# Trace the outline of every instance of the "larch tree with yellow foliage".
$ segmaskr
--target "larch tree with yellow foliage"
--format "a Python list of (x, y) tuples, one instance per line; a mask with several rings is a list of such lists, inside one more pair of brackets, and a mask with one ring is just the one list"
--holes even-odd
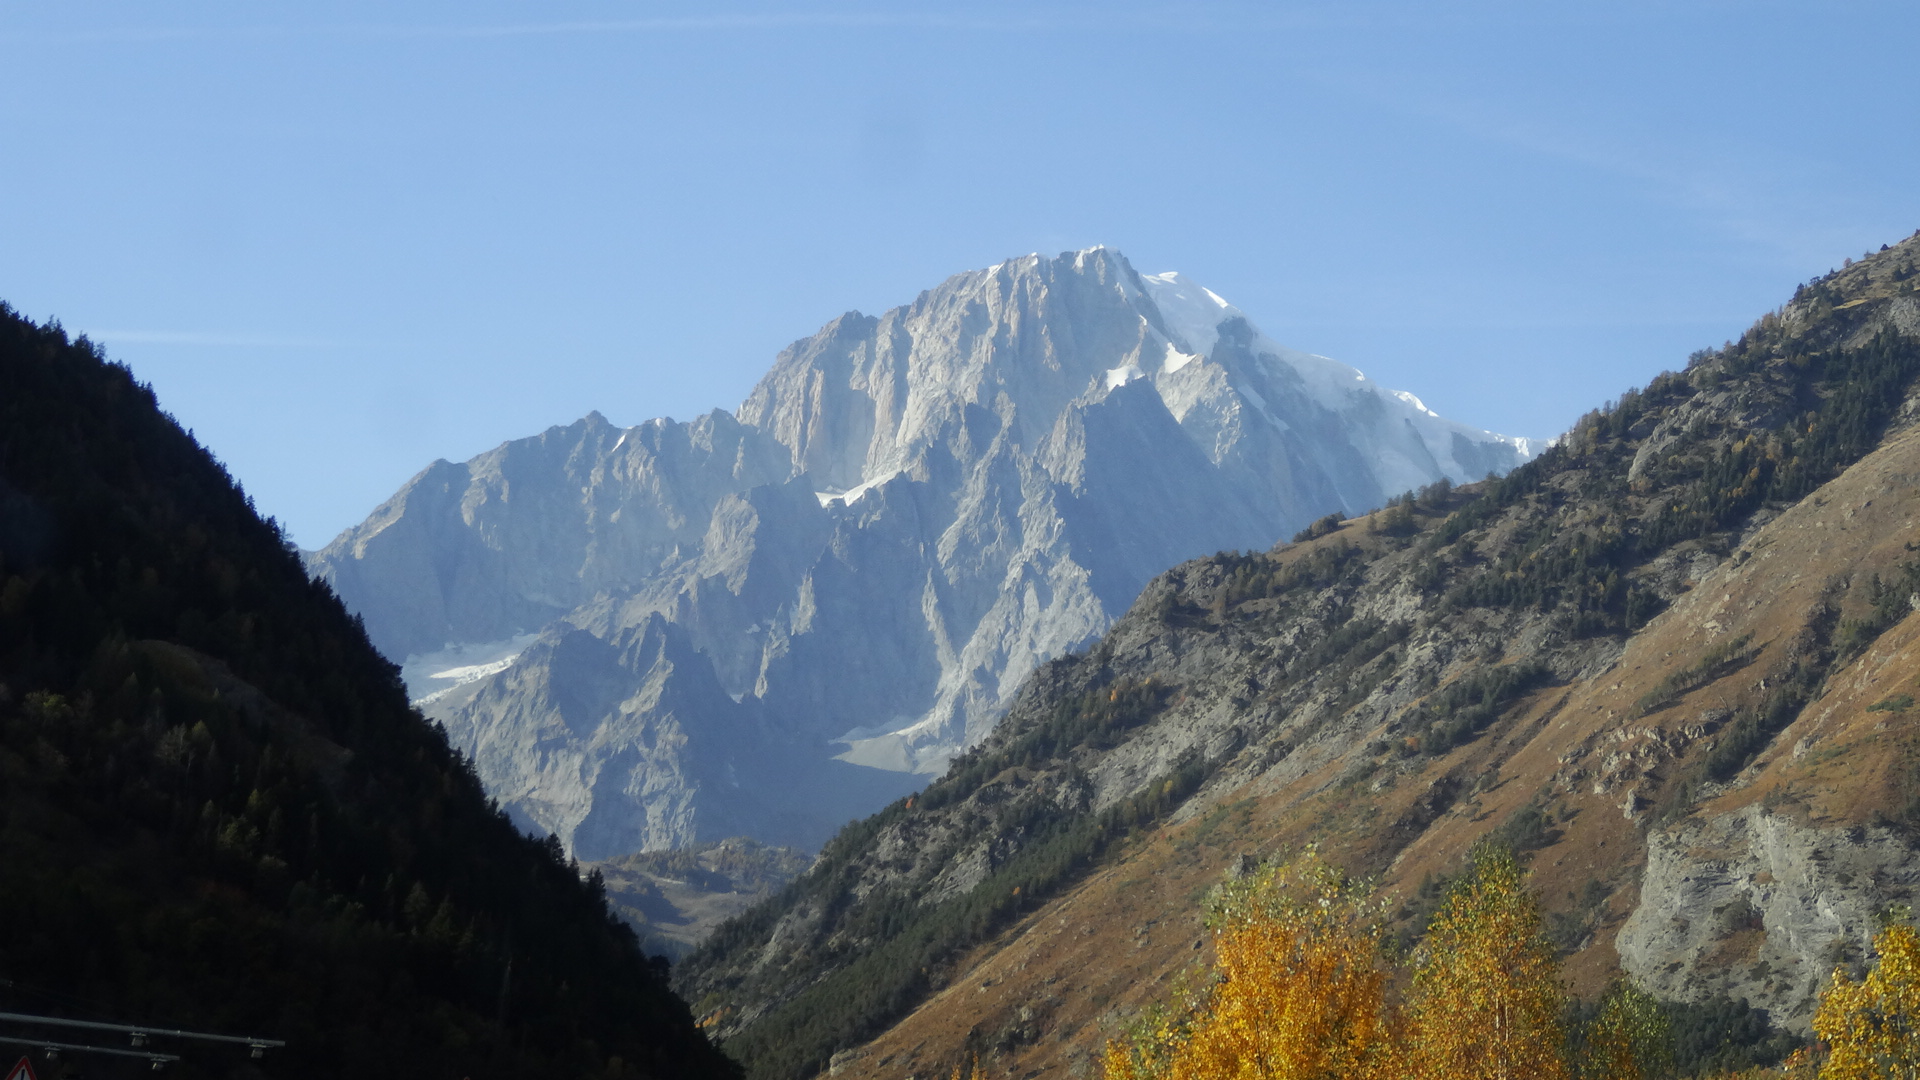
[(1835, 969), (1813, 1022), (1814, 1032), (1828, 1045), (1828, 1055), (1819, 1072), (1820, 1080), (1912, 1080), (1920, 1077), (1920, 937), (1910, 925), (1898, 924), (1887, 927), (1874, 941), (1879, 960), (1865, 979), (1855, 983), (1843, 969)]
[(1367, 889), (1353, 884), (1310, 849), (1289, 864), (1268, 867), (1222, 888), (1210, 917), (1216, 952), (1216, 980), (1193, 996), (1186, 1012), (1154, 1014), (1131, 1043), (1110, 1043), (1105, 1058), (1107, 1080), (1318, 1080), (1380, 1076), (1389, 1050), (1384, 1013), (1386, 976), (1380, 964), (1380, 914)]
[[(1475, 850), (1468, 872), (1449, 889), (1416, 955), (1406, 1006), (1397, 1009), (1386, 998), (1390, 980), (1381, 946), (1386, 912), (1366, 887), (1354, 884), (1314, 851), (1221, 887), (1211, 912), (1216, 958), (1211, 980), (1196, 990), (1178, 989), (1174, 1004), (1151, 1011), (1129, 1039), (1107, 1044), (1105, 1080), (1575, 1080), (1560, 1019), (1566, 1004), (1554, 948), (1544, 939), (1539, 909), (1511, 852), (1491, 845)], [(1615, 987), (1582, 1036), (1580, 1080), (1635, 1080), (1671, 1072), (1669, 1019), (1658, 1001), (1624, 981)]]
[(1560, 1018), (1566, 1000), (1553, 947), (1543, 939), (1539, 906), (1525, 888), (1522, 873), (1510, 851), (1488, 846), (1475, 852), (1471, 871), (1453, 886), (1433, 918), (1416, 968), (1410, 1002), (1404, 1072), (1410, 1077), (1456, 1080), (1569, 1080)]

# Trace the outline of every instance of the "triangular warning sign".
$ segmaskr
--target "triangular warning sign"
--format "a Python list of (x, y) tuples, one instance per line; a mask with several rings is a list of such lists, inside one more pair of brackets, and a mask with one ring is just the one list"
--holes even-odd
[(37, 1080), (37, 1076), (28, 1057), (23, 1056), (18, 1062), (6, 1075), (5, 1080)]

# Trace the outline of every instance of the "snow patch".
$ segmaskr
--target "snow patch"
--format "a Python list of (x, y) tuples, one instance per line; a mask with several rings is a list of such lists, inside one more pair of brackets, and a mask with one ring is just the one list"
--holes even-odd
[(432, 673), (427, 677), (438, 680), (453, 680), (456, 684), (473, 681), (505, 669), (511, 665), (517, 657), (509, 657), (487, 663), (459, 666)]
[(427, 705), (460, 686), (485, 678), (509, 668), (526, 649), (538, 639), (538, 633), (527, 633), (494, 642), (450, 644), (435, 653), (409, 655), (402, 665), (402, 675), (411, 703), (417, 706)]
[(1172, 373), (1180, 370), (1195, 361), (1201, 359), (1200, 355), (1183, 353), (1171, 342), (1167, 342), (1162, 367), (1163, 373)]
[(1144, 372), (1136, 366), (1131, 364), (1109, 369), (1105, 372), (1105, 385), (1108, 390), (1119, 388), (1134, 380), (1145, 377)]
[(835, 756), (837, 760), (880, 770), (936, 776), (945, 771), (948, 761), (966, 747), (943, 737), (943, 725), (931, 716), (914, 721), (905, 716), (896, 718), (892, 725), (880, 725), (854, 728), (830, 742), (848, 748)]
[(890, 481), (901, 474), (897, 471), (886, 475), (868, 480), (843, 492), (826, 492), (818, 491), (814, 493), (821, 507), (826, 508), (836, 501), (850, 507), (869, 491)]
[(1396, 398), (1428, 416), (1437, 418), (1440, 416), (1424, 405), (1423, 401), (1412, 393), (1405, 391), (1392, 391), (1392, 395)]
[(1176, 271), (1153, 275), (1141, 275), (1147, 294), (1161, 314), (1163, 324), (1185, 349), (1201, 356), (1209, 356), (1218, 340), (1218, 326), (1229, 318), (1244, 317), (1243, 313), (1217, 294), (1199, 285)]

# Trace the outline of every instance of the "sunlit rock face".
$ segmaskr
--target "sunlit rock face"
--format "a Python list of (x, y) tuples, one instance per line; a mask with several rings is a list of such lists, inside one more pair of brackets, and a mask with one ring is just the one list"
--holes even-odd
[(839, 826), (910, 790), (988, 732), (1036, 664), (1096, 639), (1154, 574), (1182, 560), (1223, 549), (1267, 548), (1326, 512), (1358, 512), (1439, 477), (1471, 481), (1525, 461), (1531, 446), (1440, 419), (1411, 395), (1382, 389), (1348, 366), (1275, 345), (1228, 303), (1178, 274), (1142, 276), (1114, 251), (1097, 248), (1052, 258), (1030, 256), (958, 276), (877, 318), (851, 312), (785, 350), (738, 411), (619, 429), (597, 414), (456, 464), (438, 461), (311, 561), (364, 619), (377, 645), (404, 664), (409, 685), (513, 815), (589, 859), (741, 835), (811, 849)]

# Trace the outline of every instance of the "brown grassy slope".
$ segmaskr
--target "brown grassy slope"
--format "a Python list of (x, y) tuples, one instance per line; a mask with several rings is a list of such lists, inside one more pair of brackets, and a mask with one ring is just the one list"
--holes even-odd
[[(1716, 462), (1752, 450), (1778, 471), (1796, 468), (1796, 439), (1844, 398), (1821, 365), (1890, 328), (1910, 340), (1920, 326), (1910, 267), (1920, 247), (1911, 241), (1827, 280), (1728, 349), (1580, 426), (1551, 458), (1475, 501), (1460, 497), (1414, 514), (1417, 536), (1397, 536), (1363, 522), (1263, 557), (1198, 560), (1158, 579), (1097, 649), (1039, 671), (1006, 723), (972, 764), (991, 776), (947, 780), (954, 797), (876, 818), (858, 851), (836, 855), (846, 890), (765, 914), (759, 931), (695, 961), (691, 977), (728, 1035), (765, 1031), (841, 960), (883, 943), (858, 916), (878, 896), (923, 909), (936, 898), (1003, 888), (995, 873), (1016, 863), (1026, 834), (1002, 828), (1004, 808), (1045, 804), (1091, 814), (1156, 788), (1179, 762), (1205, 761), (1207, 780), (1192, 796), (978, 948), (928, 967), (928, 994), (877, 1039), (837, 1048), (840, 1075), (928, 1076), (976, 1053), (996, 1076), (1082, 1070), (1112, 1029), (1205, 953), (1197, 917), (1206, 891), (1240, 856), (1278, 853), (1308, 842), (1408, 899), (1426, 877), (1455, 871), (1468, 846), (1503, 825), (1526, 845), (1576, 992), (1592, 993), (1617, 970), (1614, 939), (1637, 904), (1648, 838), (1757, 803), (1822, 844), (1820, 829), (1903, 819), (1910, 786), (1906, 713), (1863, 711), (1903, 677), (1905, 623), (1852, 663), (1833, 667), (1835, 628), (1868, 607), (1869, 578), (1904, 561), (1920, 446), (1907, 429), (1919, 408), (1905, 382), (1888, 391), (1894, 415), (1881, 447), (1797, 504), (1753, 504), (1688, 534), (1658, 524), (1713, 501), (1700, 493)], [(1827, 678), (1823, 692), (1752, 767), (1715, 779), (1700, 770), (1737, 735), (1743, 712), (1776, 697), (1797, 664)], [(1023, 733), (1147, 679), (1166, 693), (1148, 723), (1078, 746), (1021, 751)], [(1538, 665), (1541, 673), (1486, 726), (1443, 739), (1450, 693)], [(1732, 962), (1715, 953), (1684, 973), (1709, 993)]]

